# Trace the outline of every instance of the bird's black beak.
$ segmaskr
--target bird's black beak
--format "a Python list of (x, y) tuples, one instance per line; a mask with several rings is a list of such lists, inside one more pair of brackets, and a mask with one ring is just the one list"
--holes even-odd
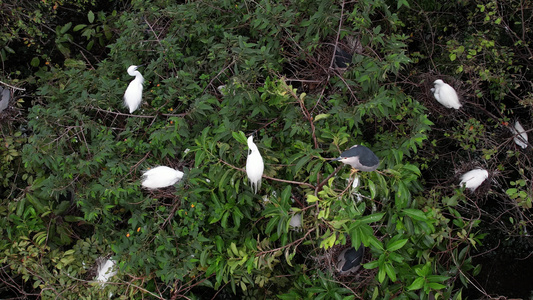
[(333, 161), (338, 161), (342, 159), (342, 157), (338, 157), (338, 158), (333, 159)]

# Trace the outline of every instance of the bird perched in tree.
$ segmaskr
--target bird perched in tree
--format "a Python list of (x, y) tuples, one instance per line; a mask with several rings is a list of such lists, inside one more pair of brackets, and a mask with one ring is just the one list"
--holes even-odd
[(158, 166), (143, 173), (144, 178), (142, 182), (142, 186), (149, 189), (154, 189), (167, 187), (173, 185), (177, 182), (183, 177), (184, 173), (169, 167), (163, 166)]
[(261, 155), (256, 145), (253, 141), (253, 135), (250, 135), (247, 140), (249, 150), (248, 151), (248, 155), (246, 163), (246, 172), (250, 182), (252, 190), (256, 193), (260, 189), (261, 185), (261, 180), (264, 169), (264, 163)]
[(354, 145), (349, 149), (341, 153), (340, 157), (333, 160), (337, 161), (341, 161), (345, 164), (351, 165), (354, 169), (362, 171), (368, 171), (368, 172), (376, 170), (380, 162), (378, 157), (368, 148), (364, 146), (360, 145)]
[(358, 248), (352, 247), (344, 249), (339, 255), (337, 259), (337, 271), (342, 275), (348, 274), (356, 271), (360, 268), (361, 264), (364, 254), (364, 247), (362, 243)]
[(102, 285), (107, 282), (110, 278), (114, 276), (117, 272), (115, 269), (115, 261), (111, 259), (107, 259), (100, 258), (100, 261), (96, 264), (98, 264), (97, 271), (97, 275), (96, 280), (100, 282)]
[(7, 88), (3, 89), (5, 88), (0, 87), (0, 112), (1, 112), (7, 108), (8, 106), (11, 95), (10, 90)]
[(527, 148), (528, 144), (528, 136), (521, 124), (520, 124), (518, 120), (514, 123), (514, 127), (509, 127), (514, 136), (514, 142), (519, 146), (524, 149)]
[(130, 83), (127, 88), (124, 95), (124, 101), (125, 105), (129, 108), (129, 112), (132, 113), (137, 110), (140, 105), (142, 100), (142, 96), (143, 86), (144, 79), (142, 75), (137, 69), (139, 66), (132, 65), (127, 69), (128, 75), (136, 77)]
[(347, 68), (352, 62), (352, 55), (345, 51), (339, 47), (335, 47), (335, 52), (334, 63), (337, 68)]
[(471, 190), (471, 192), (474, 192), (488, 177), (488, 171), (483, 169), (478, 168), (470, 171), (462, 175), (460, 185)]
[(434, 86), (431, 90), (434, 94), (435, 99), (440, 103), (446, 107), (449, 108), (459, 109), (462, 106), (459, 101), (458, 96), (454, 88), (439, 79), (434, 81)]

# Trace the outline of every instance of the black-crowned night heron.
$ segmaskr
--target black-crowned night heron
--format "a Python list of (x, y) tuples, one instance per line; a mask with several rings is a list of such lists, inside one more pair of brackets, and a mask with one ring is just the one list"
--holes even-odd
[(343, 152), (339, 157), (333, 160), (344, 162), (342, 163), (346, 164), (351, 165), (354, 169), (362, 171), (368, 171), (368, 172), (376, 170), (380, 162), (377, 156), (368, 148), (364, 146), (360, 145), (354, 145), (349, 149)]
[(342, 275), (343, 275), (355, 272), (360, 268), (361, 264), (364, 254), (364, 247), (362, 243), (358, 248), (352, 247), (344, 249), (339, 255), (337, 259), (337, 271)]
[(483, 169), (478, 168), (470, 171), (462, 175), (460, 185), (465, 187), (469, 189), (473, 192), (488, 178), (488, 171)]
[(184, 173), (169, 167), (163, 166), (158, 166), (147, 171), (142, 174), (144, 178), (142, 182), (142, 186), (149, 189), (154, 189), (167, 187), (173, 185), (177, 182), (183, 177)]
[(528, 144), (528, 137), (527, 133), (518, 120), (514, 123), (514, 127), (509, 127), (514, 136), (514, 142), (519, 146), (524, 149), (527, 148)]
[(260, 189), (261, 185), (261, 180), (264, 169), (264, 165), (262, 157), (256, 145), (253, 141), (253, 135), (250, 135), (247, 141), (249, 150), (248, 151), (248, 155), (246, 163), (246, 172), (251, 185), (252, 190), (256, 193)]
[(338, 47), (335, 47), (335, 52), (334, 63), (337, 68), (347, 68), (352, 62), (352, 55), (351, 55), (345, 51)]
[(9, 89), (7, 88), (3, 89), (5, 88), (0, 87), (0, 112), (1, 112), (7, 108), (8, 106), (11, 94)]
[(128, 87), (125, 92), (124, 97), (124, 101), (125, 105), (129, 108), (129, 112), (132, 113), (140, 106), (142, 99), (142, 95), (144, 78), (139, 71), (137, 71), (138, 66), (132, 65), (126, 70), (130, 76), (135, 76), (135, 78), (129, 83)]
[(433, 93), (436, 100), (447, 108), (451, 108), (458, 109), (462, 106), (459, 101), (458, 96), (454, 88), (439, 79), (434, 81), (434, 86), (431, 90)]

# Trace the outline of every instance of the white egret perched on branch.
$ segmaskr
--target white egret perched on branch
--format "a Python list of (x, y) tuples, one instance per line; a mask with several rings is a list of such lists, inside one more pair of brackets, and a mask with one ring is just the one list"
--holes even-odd
[(247, 141), (249, 150), (248, 151), (248, 155), (246, 163), (246, 172), (250, 182), (252, 190), (256, 193), (260, 189), (261, 185), (261, 180), (264, 169), (264, 163), (261, 155), (257, 147), (253, 141), (253, 135), (250, 135)]
[(462, 106), (459, 101), (458, 96), (454, 88), (439, 79), (434, 81), (434, 86), (431, 90), (434, 94), (435, 99), (440, 103), (446, 107), (449, 108), (459, 109)]
[(177, 182), (183, 177), (184, 173), (169, 167), (163, 166), (158, 166), (143, 173), (144, 178), (142, 182), (142, 186), (149, 189), (154, 189), (167, 187), (173, 185)]
[(137, 69), (139, 66), (132, 65), (127, 69), (128, 75), (136, 77), (130, 83), (127, 88), (124, 95), (124, 101), (125, 105), (129, 108), (129, 112), (132, 113), (137, 110), (140, 105), (142, 100), (142, 96), (143, 86), (144, 79), (142, 75)]
[(473, 192), (488, 178), (488, 171), (483, 169), (477, 168), (479, 169), (474, 169), (462, 175), (460, 185), (465, 187), (469, 189)]

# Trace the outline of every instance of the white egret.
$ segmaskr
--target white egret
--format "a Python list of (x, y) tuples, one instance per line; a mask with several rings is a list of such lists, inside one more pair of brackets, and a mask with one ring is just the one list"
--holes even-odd
[(184, 173), (169, 167), (163, 166), (158, 166), (143, 173), (144, 178), (142, 182), (142, 186), (149, 189), (154, 189), (167, 187), (173, 185), (177, 182), (183, 177)]
[(471, 192), (474, 192), (488, 177), (488, 171), (483, 169), (477, 168), (479, 169), (474, 169), (462, 175), (460, 185), (471, 190)]
[(127, 69), (128, 75), (136, 77), (130, 83), (127, 88), (124, 95), (124, 101), (125, 105), (129, 108), (129, 112), (132, 113), (137, 110), (140, 105), (142, 100), (142, 96), (143, 86), (144, 79), (142, 75), (137, 69), (139, 66), (132, 65)]
[(358, 248), (352, 247), (344, 249), (339, 255), (337, 259), (337, 271), (342, 275), (348, 274), (356, 271), (360, 268), (361, 264), (364, 254), (364, 247), (362, 243)]
[(450, 108), (458, 109), (462, 106), (459, 101), (458, 96), (454, 88), (439, 79), (434, 81), (434, 86), (431, 90), (434, 94), (434, 96), (438, 102), (445, 106), (445, 107)]
[(250, 135), (247, 141), (249, 150), (248, 151), (248, 155), (246, 163), (246, 172), (250, 182), (252, 190), (256, 193), (260, 189), (261, 185), (261, 180), (264, 169), (264, 163), (261, 155), (257, 147), (253, 141), (253, 135)]
[(368, 148), (364, 146), (360, 145), (354, 145), (349, 149), (341, 153), (340, 157), (333, 160), (337, 161), (341, 161), (345, 164), (351, 165), (354, 169), (364, 171), (372, 171), (376, 170), (380, 162), (378, 157)]
[(102, 259), (98, 262), (97, 275), (96, 280), (100, 282), (102, 285), (106, 283), (109, 279), (115, 275), (116, 275), (117, 271), (115, 268), (115, 261), (111, 259), (107, 259), (107, 260)]
[(509, 127), (514, 136), (514, 142), (519, 146), (524, 149), (527, 148), (528, 144), (528, 136), (521, 124), (520, 124), (518, 120), (514, 123), (514, 127)]
[(3, 89), (5, 88), (0, 87), (0, 112), (1, 112), (7, 108), (9, 103), (10, 97), (11, 96), (10, 91), (8, 88)]

